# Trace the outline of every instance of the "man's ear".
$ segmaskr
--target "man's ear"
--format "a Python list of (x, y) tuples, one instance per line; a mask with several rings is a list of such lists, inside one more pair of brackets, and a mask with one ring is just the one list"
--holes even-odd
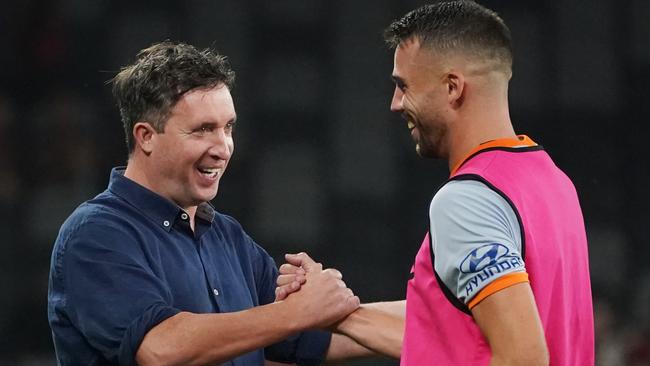
[(452, 108), (457, 109), (462, 105), (464, 99), (464, 95), (465, 79), (463, 74), (452, 70), (447, 75), (445, 80), (447, 85), (448, 100), (449, 104)]
[(152, 125), (148, 122), (138, 122), (134, 124), (133, 131), (133, 136), (136, 144), (136, 149), (140, 149), (142, 151), (147, 155), (151, 154), (153, 147), (152, 140), (156, 132)]

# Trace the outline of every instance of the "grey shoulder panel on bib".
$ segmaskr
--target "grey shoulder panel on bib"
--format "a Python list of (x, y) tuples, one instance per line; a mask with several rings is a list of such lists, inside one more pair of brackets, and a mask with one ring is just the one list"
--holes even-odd
[(435, 257), (434, 267), (441, 280), (458, 299), (466, 304), (489, 283), (507, 274), (526, 271), (521, 254), (521, 231), (517, 217), (509, 203), (496, 192), (480, 181), (463, 180), (449, 182), (438, 191), (431, 203), (429, 213), (432, 244)]

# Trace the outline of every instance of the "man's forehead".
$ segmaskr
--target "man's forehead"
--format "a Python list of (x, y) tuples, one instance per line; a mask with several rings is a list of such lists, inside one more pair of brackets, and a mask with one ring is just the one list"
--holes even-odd
[(205, 116), (204, 118), (211, 116), (218, 115), (222, 117), (225, 115), (235, 115), (234, 102), (228, 88), (223, 83), (214, 87), (200, 88), (193, 89), (185, 93), (177, 102), (171, 110), (172, 115), (181, 114), (185, 114), (197, 116)]
[(420, 52), (420, 43), (418, 39), (413, 37), (411, 37), (399, 43), (395, 50), (394, 57), (393, 77), (404, 77), (403, 73), (405, 73), (411, 66), (424, 66), (420, 63), (426, 63), (426, 60), (422, 60), (423, 52)]

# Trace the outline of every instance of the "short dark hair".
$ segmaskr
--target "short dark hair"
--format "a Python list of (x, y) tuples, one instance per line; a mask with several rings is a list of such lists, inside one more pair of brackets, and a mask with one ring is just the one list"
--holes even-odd
[(166, 123), (173, 107), (184, 94), (191, 90), (199, 88), (212, 88), (222, 83), (231, 90), (234, 84), (235, 74), (230, 67), (225, 56), (219, 54), (209, 49), (199, 50), (188, 44), (165, 41), (151, 46), (142, 50), (138, 53), (134, 63), (125, 67), (112, 79), (113, 87), (112, 91), (117, 103), (126, 134), (126, 142), (129, 154), (135, 150), (135, 144), (133, 140), (133, 125), (139, 121), (149, 121), (156, 131), (163, 132)]
[(428, 47), (437, 51), (446, 52), (455, 52), (459, 51), (474, 55), (486, 60), (496, 60), (509, 75), (512, 65), (512, 44), (510, 30), (496, 12), (486, 8), (471, 0), (460, 0), (458, 1), (444, 1), (423, 6), (408, 13), (401, 18), (393, 22), (385, 31), (384, 36), (387, 43), (392, 49), (398, 47), (400, 43), (413, 38), (418, 39), (422, 47)]

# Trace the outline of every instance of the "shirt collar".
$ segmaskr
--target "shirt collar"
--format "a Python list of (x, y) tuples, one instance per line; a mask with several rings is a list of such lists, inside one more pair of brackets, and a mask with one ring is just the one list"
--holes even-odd
[(507, 147), (511, 148), (526, 147), (537, 146), (539, 145), (526, 135), (518, 135), (517, 138), (505, 138), (492, 140), (482, 143), (478, 146), (473, 149), (460, 160), (454, 167), (451, 171), (450, 175), (453, 176), (464, 163), (470, 158), (479, 152), (490, 148), (501, 147)]
[[(175, 203), (165, 198), (124, 176), (125, 167), (117, 167), (112, 169), (108, 189), (114, 194), (120, 197), (139, 210), (147, 217), (157, 224), (163, 227), (166, 231), (170, 231), (175, 222), (180, 219), (186, 212)], [(215, 215), (215, 211), (213, 207), (208, 201), (197, 206), (196, 217), (209, 223), (213, 221)]]

